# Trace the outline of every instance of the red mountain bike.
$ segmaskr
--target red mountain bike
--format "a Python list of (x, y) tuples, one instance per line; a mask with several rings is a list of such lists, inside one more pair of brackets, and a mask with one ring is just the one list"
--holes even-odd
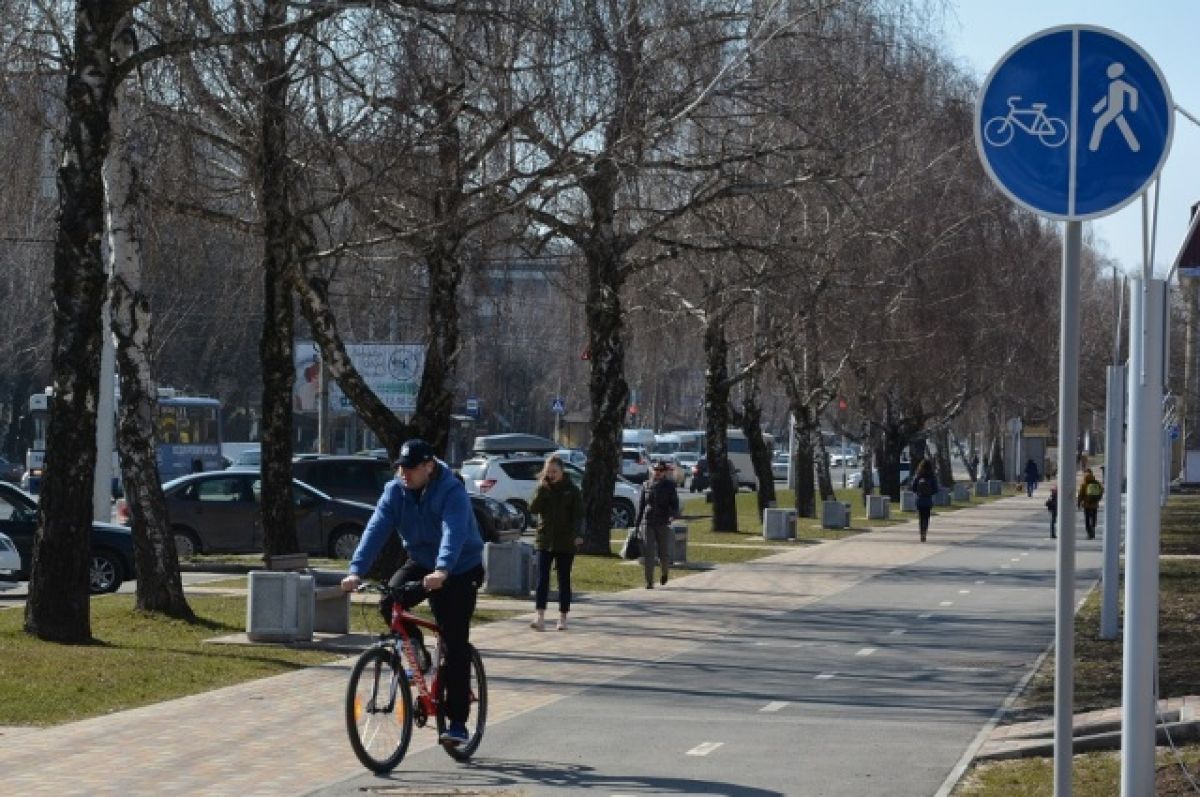
[[(438, 626), (401, 608), (402, 603), (416, 603), (427, 595), (420, 581), (396, 588), (373, 584), (360, 586), (358, 591), (372, 591), (391, 596), (394, 600), (389, 633), (382, 634), (377, 642), (362, 653), (352, 669), (346, 699), (346, 722), (352, 748), (362, 765), (377, 773), (391, 772), (403, 758), (411, 740), (413, 725), (425, 727), (430, 717), (434, 717), (439, 738), (450, 722), (445, 714), (445, 685), (440, 675), (444, 654), (440, 633), (428, 670), (424, 671), (409, 629), (410, 625), (438, 633)], [(470, 645), (470, 716), (467, 722), (470, 740), (461, 744), (443, 743), (443, 749), (456, 760), (467, 761), (478, 748), (483, 736), (487, 713), (487, 688), (481, 657), (474, 647)]]

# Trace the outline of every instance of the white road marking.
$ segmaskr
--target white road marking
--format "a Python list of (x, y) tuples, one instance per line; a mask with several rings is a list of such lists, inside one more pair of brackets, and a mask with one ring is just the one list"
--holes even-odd
[(954, 602), (952, 601), (941, 601), (938, 606), (952, 606)]
[(1020, 562), (1020, 557), (1015, 557), (1010, 559), (1010, 562)]
[(929, 619), (932, 617), (932, 613), (923, 613), (918, 615), (918, 619)]
[(789, 702), (785, 701), (771, 701), (759, 710), (762, 713), (770, 713), (777, 712), (789, 705)]
[(833, 672), (828, 672), (824, 673), (821, 673), (815, 676), (813, 680), (830, 680), (836, 677), (837, 673)]
[(868, 656), (873, 654), (878, 649), (870, 647), (865, 647), (856, 652), (855, 656)]
[(960, 589), (958, 594), (970, 594), (971, 590), (967, 589)]
[(1011, 569), (1012, 565), (1008, 564), (1001, 565), (1002, 569)]
[(721, 746), (723, 746), (723, 742), (705, 742), (693, 748), (686, 753), (687, 755), (696, 756), (705, 756), (719, 748)]
[(906, 629), (894, 629), (888, 634), (891, 636), (900, 636), (906, 634)]
[(986, 583), (985, 580), (981, 579), (979, 580), (975, 580), (974, 584), (978, 585), (982, 585)]

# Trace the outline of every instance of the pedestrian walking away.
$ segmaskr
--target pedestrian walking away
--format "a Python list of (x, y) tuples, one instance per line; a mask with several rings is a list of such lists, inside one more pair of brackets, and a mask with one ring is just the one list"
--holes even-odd
[(928, 459), (922, 459), (915, 469), (912, 484), (913, 491), (916, 495), (916, 507), (918, 512), (920, 536), (921, 542), (926, 542), (933, 503), (933, 496), (937, 494), (939, 488), (936, 476)]
[(1092, 470), (1088, 467), (1084, 472), (1084, 477), (1079, 489), (1076, 499), (1078, 508), (1082, 509), (1084, 514), (1085, 528), (1088, 539), (1094, 539), (1096, 534), (1098, 508), (1104, 493), (1103, 485), (1096, 479)]
[(557, 570), (559, 616), (556, 630), (565, 631), (571, 604), (571, 572), (576, 551), (582, 544), (583, 503), (580, 491), (565, 473), (563, 460), (557, 455), (551, 455), (546, 460), (538, 478), (538, 485), (529, 506), (530, 513), (540, 516), (536, 536), (536, 550), (538, 574), (535, 596), (536, 620), (531, 623), (533, 630), (544, 631), (544, 617), (548, 599), (551, 565)]
[(483, 542), (464, 486), (445, 463), (437, 459), (431, 446), (422, 439), (406, 441), (395, 464), (397, 477), (386, 485), (352, 558), (348, 576), (340, 582), (344, 591), (355, 591), (392, 534), (398, 535), (409, 558), (395, 573), (388, 584), (396, 588), (416, 580), (423, 583), (440, 632), (445, 655), (442, 673), (446, 683), (448, 724), (439, 741), (446, 745), (460, 745), (470, 741), (466, 725), (470, 708), (470, 673), (469, 628), (484, 575), (482, 563)]
[(1056, 538), (1056, 525), (1058, 506), (1057, 488), (1053, 486), (1050, 489), (1050, 497), (1046, 500), (1045, 505), (1049, 511), (1050, 519), (1050, 538)]
[(1034, 459), (1030, 458), (1027, 462), (1024, 469), (1024, 474), (1027, 492), (1028, 497), (1032, 497), (1037, 485), (1040, 481), (1041, 475), (1037, 464)]
[(650, 480), (643, 485), (635, 527), (643, 530), (643, 552), (646, 589), (653, 589), (655, 558), (661, 563), (660, 585), (665, 585), (668, 580), (670, 563), (672, 556), (672, 543), (671, 522), (679, 516), (680, 506), (674, 479), (666, 478), (669, 467), (665, 461), (657, 460), (653, 466)]

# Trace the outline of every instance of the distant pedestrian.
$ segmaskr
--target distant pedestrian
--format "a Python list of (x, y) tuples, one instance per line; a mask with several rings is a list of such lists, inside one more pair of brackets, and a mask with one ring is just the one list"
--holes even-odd
[(1025, 465), (1024, 472), (1025, 481), (1028, 497), (1032, 497), (1038, 483), (1040, 482), (1041, 476), (1039, 469), (1034, 459), (1030, 458)]
[(1049, 512), (1050, 516), (1050, 538), (1056, 538), (1056, 526), (1058, 503), (1057, 488), (1051, 485), (1049, 498), (1046, 500), (1045, 505)]
[(1104, 487), (1095, 477), (1091, 468), (1086, 468), (1084, 474), (1084, 479), (1080, 486), (1077, 497), (1077, 506), (1083, 510), (1084, 514), (1085, 528), (1088, 539), (1095, 539), (1098, 508), (1104, 493)]
[(654, 462), (651, 477), (643, 486), (635, 527), (643, 530), (643, 551), (646, 589), (652, 589), (656, 556), (661, 564), (660, 586), (667, 584), (672, 552), (671, 522), (679, 516), (680, 508), (676, 486), (674, 480), (666, 477), (669, 467), (663, 460)]
[(919, 519), (920, 538), (921, 542), (926, 542), (933, 502), (933, 497), (939, 491), (938, 482), (929, 459), (922, 459), (917, 465), (912, 482), (912, 488), (916, 496), (916, 503)]
[(566, 631), (571, 602), (571, 571), (576, 550), (582, 543), (583, 501), (579, 490), (565, 473), (563, 459), (557, 455), (551, 455), (546, 460), (538, 478), (538, 483), (529, 507), (530, 513), (538, 515), (540, 519), (536, 534), (536, 550), (538, 573), (535, 597), (536, 620), (531, 623), (533, 630), (544, 631), (544, 615), (548, 600), (551, 565), (557, 570), (559, 618), (557, 630)]

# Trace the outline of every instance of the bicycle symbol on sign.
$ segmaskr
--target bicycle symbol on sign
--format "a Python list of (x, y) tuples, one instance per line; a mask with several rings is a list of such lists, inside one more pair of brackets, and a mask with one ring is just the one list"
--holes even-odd
[(1014, 136), (1016, 127), (1037, 138), (1047, 147), (1056, 148), (1066, 142), (1069, 132), (1066, 122), (1060, 118), (1046, 116), (1045, 111), (1047, 103), (1031, 103), (1030, 108), (1017, 108), (1017, 102), (1022, 98), (1014, 95), (1007, 100), (1009, 111), (1006, 116), (997, 116), (988, 120), (984, 127), (983, 133), (986, 141), (993, 146), (1002, 147), (1010, 143)]

